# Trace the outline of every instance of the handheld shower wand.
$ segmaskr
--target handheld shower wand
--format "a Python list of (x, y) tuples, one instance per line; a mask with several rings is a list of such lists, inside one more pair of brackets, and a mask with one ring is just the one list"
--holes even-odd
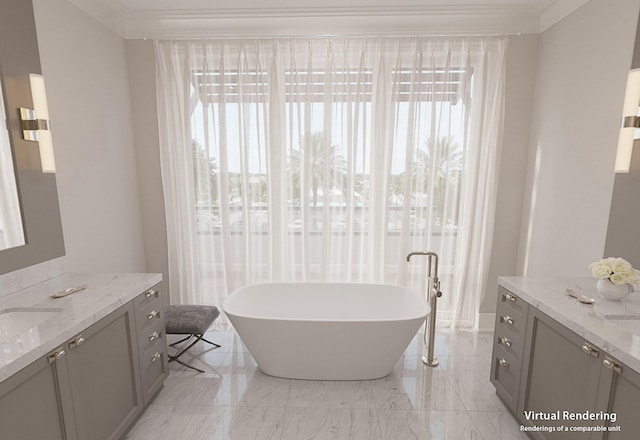
[(406, 259), (408, 263), (413, 255), (417, 255), (428, 256), (428, 298), (431, 310), (426, 319), (425, 326), (425, 346), (427, 343), (427, 327), (429, 339), (426, 356), (422, 356), (422, 360), (426, 365), (436, 367), (440, 361), (434, 356), (434, 345), (437, 303), (437, 299), (443, 295), (440, 289), (440, 282), (438, 276), (438, 255), (433, 252), (412, 252), (407, 255)]

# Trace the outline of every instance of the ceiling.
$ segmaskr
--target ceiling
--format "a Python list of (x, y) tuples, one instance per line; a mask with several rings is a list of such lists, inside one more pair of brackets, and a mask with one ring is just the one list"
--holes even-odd
[(126, 38), (192, 38), (277, 35), (337, 35), (478, 34), (537, 33), (543, 31), (584, 4), (589, 0), (324, 0), (320, 3), (312, 0), (67, 0), (85, 12)]

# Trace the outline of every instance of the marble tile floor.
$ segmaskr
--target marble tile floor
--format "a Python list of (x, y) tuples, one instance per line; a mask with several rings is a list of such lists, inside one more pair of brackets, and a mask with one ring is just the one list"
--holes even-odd
[(279, 440), (328, 439), (376, 440), (443, 439), (526, 440), (527, 436), (519, 432), (519, 426), (496, 396), (495, 391), (489, 381), (492, 333), (467, 333), (449, 334), (439, 330), (436, 340), (436, 354), (441, 364), (435, 368), (424, 366), (420, 358), (423, 353), (422, 334), (417, 334), (390, 375), (382, 379), (363, 381), (311, 381), (274, 378), (261, 372), (233, 329), (222, 328), (208, 332), (205, 338), (223, 345), (218, 349), (210, 349), (204, 344), (196, 346), (182, 359), (206, 371), (199, 374), (174, 362), (170, 364), (170, 374), (158, 396), (128, 434), (127, 440), (232, 440), (271, 439)]

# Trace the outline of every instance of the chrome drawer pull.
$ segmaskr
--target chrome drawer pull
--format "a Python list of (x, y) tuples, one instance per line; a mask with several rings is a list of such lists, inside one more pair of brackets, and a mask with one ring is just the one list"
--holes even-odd
[(69, 348), (73, 349), (79, 346), (85, 342), (85, 339), (81, 336), (79, 336), (70, 342), (69, 343)]
[(508, 338), (504, 337), (500, 337), (498, 341), (500, 343), (501, 343), (506, 346), (510, 348), (512, 345), (512, 343)]
[(152, 342), (158, 338), (159, 337), (159, 333), (156, 331), (149, 336), (149, 341)]
[(611, 359), (607, 358), (603, 360), (603, 364), (608, 368), (612, 370), (617, 373), (621, 373), (622, 369), (622, 366)]
[(504, 298), (513, 302), (516, 302), (516, 296), (510, 293), (506, 293), (508, 294), (503, 295), (503, 299)]
[(155, 310), (154, 310), (147, 315), (147, 319), (150, 320), (154, 318), (155, 317), (159, 317), (159, 312)]
[(151, 359), (151, 362), (154, 363), (160, 359), (161, 355), (159, 352), (156, 352)]
[(501, 318), (501, 322), (505, 322), (509, 324), (510, 325), (514, 325), (514, 319), (508, 315), (506, 316), (502, 316)]
[(152, 296), (158, 296), (158, 291), (154, 290), (155, 289), (151, 289), (146, 292), (145, 293), (145, 298), (150, 298)]
[(48, 363), (52, 363), (60, 359), (65, 355), (65, 351), (61, 349), (58, 349), (53, 353), (48, 356)]
[(505, 368), (509, 368), (510, 364), (510, 363), (503, 358), (502, 357), (499, 361), (500, 365)]
[(597, 358), (599, 355), (599, 350), (598, 350), (589, 344), (586, 343), (581, 346), (583, 352)]

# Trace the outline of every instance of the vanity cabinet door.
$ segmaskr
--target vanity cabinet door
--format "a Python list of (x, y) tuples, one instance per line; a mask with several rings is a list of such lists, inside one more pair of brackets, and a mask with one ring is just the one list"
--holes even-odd
[(117, 439), (121, 437), (142, 409), (139, 367), (137, 359), (137, 347), (133, 304), (129, 303), (98, 322), (67, 342), (68, 353), (67, 360), (78, 435), (80, 439), (100, 440), (105, 439)]
[(23, 440), (44, 439), (53, 440), (76, 439), (71, 398), (65, 387), (68, 374), (64, 360), (65, 353), (62, 347), (49, 355), (40, 359), (4, 381), (0, 385), (0, 439)]
[[(616, 421), (601, 422), (609, 429), (613, 429), (603, 434), (593, 435), (591, 439), (620, 440), (637, 440), (640, 434), (640, 417), (638, 417), (638, 405), (640, 401), (640, 373), (634, 371), (610, 356), (603, 356), (603, 366), (601, 372), (597, 409), (610, 414), (616, 414)], [(620, 431), (616, 431), (617, 427), (620, 427)]]
[[(526, 337), (527, 345), (522, 372), (522, 377), (529, 380), (522, 380), (518, 409), (518, 414), (523, 424), (530, 426), (591, 426), (598, 422), (563, 420), (563, 411), (575, 413), (593, 412), (595, 408), (600, 372), (604, 355), (597, 347), (592, 346), (579, 336), (534, 308), (530, 308)], [(539, 439), (588, 439), (591, 434), (576, 432), (532, 432), (532, 437)], [(525, 411), (547, 414), (560, 414), (560, 420), (526, 420)]]

